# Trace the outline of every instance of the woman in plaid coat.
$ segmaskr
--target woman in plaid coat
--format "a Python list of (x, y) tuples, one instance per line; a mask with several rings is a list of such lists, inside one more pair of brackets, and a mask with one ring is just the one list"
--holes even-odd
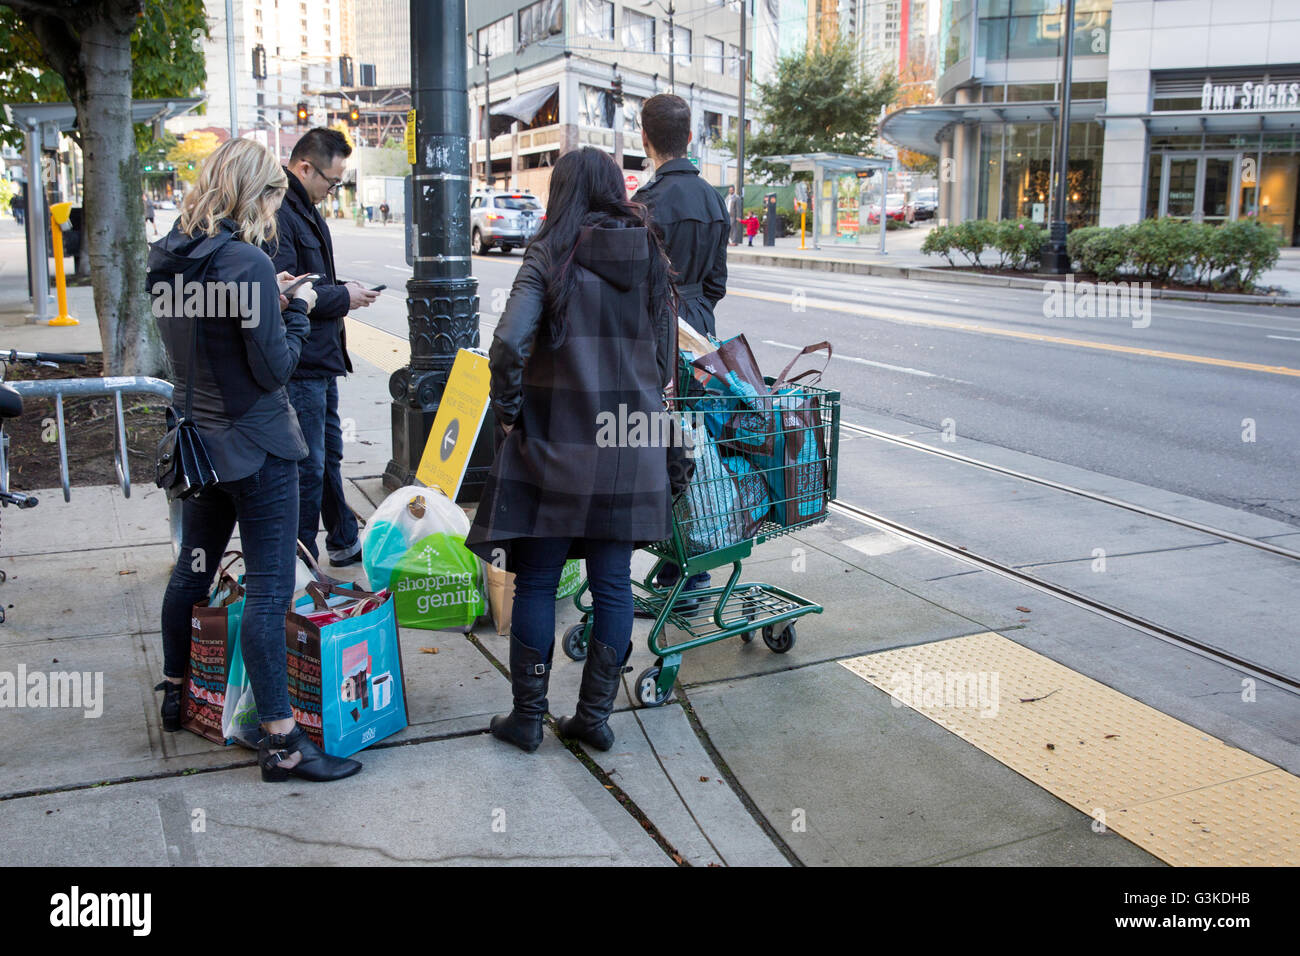
[(539, 746), (555, 637), (555, 593), (565, 559), (584, 557), (594, 604), (593, 627), (575, 716), (559, 721), (561, 733), (606, 750), (615, 739), (607, 724), (631, 644), (632, 612), (629, 559), (637, 546), (670, 536), (671, 518), (663, 394), (673, 371), (675, 319), (670, 303), (669, 263), (643, 206), (628, 200), (621, 170), (608, 154), (586, 147), (561, 156), (551, 176), (546, 221), (526, 252), (490, 349), (492, 403), (496, 420), (506, 433), (489, 475), (467, 543), (472, 552), (516, 574), (510, 649), (513, 711), (490, 722), (493, 734), (531, 753)]

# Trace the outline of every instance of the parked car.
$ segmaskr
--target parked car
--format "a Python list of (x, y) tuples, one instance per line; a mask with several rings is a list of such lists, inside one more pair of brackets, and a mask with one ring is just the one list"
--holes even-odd
[(533, 237), (545, 219), (545, 211), (539, 199), (528, 191), (502, 191), (480, 190), (472, 196), (470, 209), (471, 249), (474, 254), (483, 254), (493, 248), (499, 248), (507, 254), (517, 246), (523, 246)]
[(937, 189), (933, 188), (917, 190), (913, 198), (913, 203), (916, 220), (926, 220), (934, 218), (937, 214)]
[[(904, 193), (886, 194), (886, 216), (897, 221), (912, 223), (915, 218), (915, 211), (913, 205), (905, 201)], [(868, 222), (872, 224), (878, 224), (880, 216), (880, 205), (876, 203), (869, 208)]]
[(161, 199), (154, 202), (155, 209), (164, 210), (174, 210), (176, 207), (175, 203), (169, 199)]

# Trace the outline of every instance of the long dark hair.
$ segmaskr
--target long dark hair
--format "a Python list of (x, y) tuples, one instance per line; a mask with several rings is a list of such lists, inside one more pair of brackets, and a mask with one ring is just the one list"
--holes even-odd
[(532, 241), (549, 247), (552, 253), (544, 303), (552, 348), (564, 341), (566, 304), (570, 301), (576, 282), (573, 265), (580, 234), (584, 227), (621, 225), (646, 227), (649, 235), (649, 308), (652, 319), (668, 311), (671, 323), (676, 321), (670, 282), (670, 264), (658, 231), (653, 227), (647, 207), (628, 198), (622, 172), (611, 155), (595, 148), (583, 147), (560, 155), (551, 175), (545, 221)]

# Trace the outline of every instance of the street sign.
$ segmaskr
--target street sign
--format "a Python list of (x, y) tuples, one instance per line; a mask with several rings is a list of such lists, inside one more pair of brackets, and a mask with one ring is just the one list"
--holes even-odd
[(405, 143), (408, 165), (415, 165), (417, 160), (416, 153), (416, 109), (410, 109), (407, 114), (407, 120), (405, 134)]
[(634, 174), (630, 173), (625, 176), (625, 185), (629, 196), (635, 193), (640, 187), (640, 183), (639, 178)]
[(811, 172), (815, 170), (815, 162), (810, 159), (802, 159), (791, 162), (790, 166), (792, 171), (797, 172)]
[(416, 473), (417, 479), (426, 486), (439, 488), (450, 500), (455, 501), (465, 474), (470, 455), (475, 446), (489, 402), (490, 374), (488, 357), (462, 347), (457, 353)]

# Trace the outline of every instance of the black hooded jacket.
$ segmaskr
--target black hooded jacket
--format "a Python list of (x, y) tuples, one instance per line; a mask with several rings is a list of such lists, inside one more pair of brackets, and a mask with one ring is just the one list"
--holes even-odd
[(187, 236), (176, 224), (170, 233), (150, 247), (147, 282), (154, 314), (171, 364), (175, 386), (173, 405), (183, 412), (187, 385), (190, 380), (190, 324), (198, 322), (192, 414), (220, 481), (234, 481), (259, 471), (268, 453), (295, 462), (307, 456), (308, 448), (285, 389), (310, 328), (303, 299), (294, 298), (282, 314), (275, 269), (263, 249), (234, 238), (235, 222), (226, 219), (217, 236)]
[(729, 221), (725, 206), (717, 191), (699, 176), (699, 172), (687, 158), (669, 160), (657, 168), (654, 175), (632, 198), (650, 208), (652, 222), (662, 233), (664, 244), (674, 272), (674, 279), (682, 305), (682, 317), (698, 332), (716, 335), (714, 307), (725, 296), (727, 277), (727, 249)]
[(328, 227), (295, 174), (284, 168), (289, 186), (277, 215), (278, 240), (266, 248), (277, 271), (286, 271), (295, 276), (312, 273), (321, 275), (322, 279), (314, 284), (317, 295), (316, 305), (310, 313), (311, 333), (303, 351), (293, 378), (331, 378), (353, 371), (347, 352), (344, 320), (349, 311), (350, 297), (346, 286), (337, 281), (331, 238)]
[(551, 250), (546, 242), (534, 242), (526, 252), (490, 349), (492, 405), (498, 421), (513, 426), (494, 460), (466, 545), (489, 561), (501, 547), (510, 570), (509, 541), (522, 537), (567, 537), (575, 539), (569, 556), (583, 556), (582, 538), (650, 543), (669, 536), (671, 503), (667, 473), (667, 449), (657, 428), (664, 411), (663, 391), (672, 372), (670, 315), (652, 315), (649, 276), (650, 256), (655, 254), (646, 228), (612, 222), (583, 228), (574, 253), (575, 287), (564, 307), (564, 334), (556, 345), (544, 299), (554, 255), (568, 255), (571, 250)]

